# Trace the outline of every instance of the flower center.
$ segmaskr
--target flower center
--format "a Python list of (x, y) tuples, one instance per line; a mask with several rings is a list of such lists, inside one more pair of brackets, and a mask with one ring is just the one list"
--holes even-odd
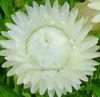
[(27, 46), (27, 51), (33, 62), (34, 63), (41, 67), (43, 69), (55, 69), (59, 70), (65, 67), (68, 63), (70, 53), (71, 49), (71, 45), (70, 41), (67, 36), (66, 33), (64, 33), (61, 29), (53, 27), (47, 26), (45, 27), (43, 27), (39, 29), (34, 32), (33, 33), (29, 38)]

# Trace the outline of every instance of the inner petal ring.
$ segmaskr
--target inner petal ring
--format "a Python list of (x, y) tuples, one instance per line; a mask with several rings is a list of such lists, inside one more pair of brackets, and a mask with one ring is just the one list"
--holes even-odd
[(40, 69), (45, 69), (54, 70), (52, 69), (60, 70), (65, 67), (68, 63), (70, 56), (69, 56), (71, 52), (72, 46), (69, 39), (64, 31), (58, 28), (49, 26), (44, 26), (46, 27), (43, 27), (39, 29), (32, 33), (32, 35), (30, 36), (26, 45), (27, 47), (27, 52), (29, 56), (30, 56), (33, 61), (34, 64), (36, 64), (42, 68)]

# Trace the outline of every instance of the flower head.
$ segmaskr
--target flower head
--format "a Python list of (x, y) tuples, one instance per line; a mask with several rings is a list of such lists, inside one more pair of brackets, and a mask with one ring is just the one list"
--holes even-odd
[(17, 83), (17, 84), (21, 84), (23, 83), (25, 88), (29, 88), (31, 89), (31, 93), (34, 93), (38, 91), (42, 95), (47, 91), (48, 91), (49, 97), (54, 97), (52, 96), (56, 93), (58, 97), (60, 97), (67, 92), (72, 92), (72, 87), (76, 89), (77, 91), (80, 87), (81, 81), (88, 81), (87, 75), (92, 75), (95, 70), (95, 66), (99, 64), (98, 63), (92, 59), (100, 56), (100, 53), (96, 52), (99, 48), (100, 47), (96, 46), (98, 39), (92, 35), (88, 35), (88, 32), (91, 30), (92, 26), (86, 22), (87, 21), (83, 18), (76, 20), (78, 12), (77, 8), (73, 8), (70, 12), (69, 9), (69, 5), (67, 2), (61, 7), (60, 8), (57, 1), (54, 2), (53, 7), (51, 7), (50, 2), (47, 0), (46, 4), (44, 5), (40, 5), (40, 6), (35, 2), (33, 2), (33, 7), (27, 6), (26, 7), (28, 14), (19, 11), (14, 14), (16, 15), (12, 15), (12, 18), (15, 23), (15, 24), (8, 23), (6, 24), (7, 26), (10, 30), (7, 32), (2, 32), (3, 35), (9, 38), (9, 40), (4, 40), (0, 41), (0, 44), (5, 48), (4, 50), (0, 52), (0, 55), (4, 56), (7, 61), (3, 65), (3, 67), (12, 67), (8, 73), (9, 74), (6, 75), (11, 76), (16, 74), (18, 78)]
[(96, 10), (91, 9), (86, 5), (90, 2), (87, 0), (83, 1), (85, 2), (80, 2), (75, 4), (75, 5), (78, 9), (79, 10), (78, 14), (78, 18), (85, 16), (83, 17), (88, 18), (88, 21), (91, 22), (91, 20), (97, 13), (98, 15), (98, 11)]
[(98, 15), (97, 15), (92, 19), (92, 23), (93, 21), (95, 23), (100, 22), (100, 0), (90, 0), (90, 4), (89, 2), (88, 7), (90, 7), (92, 9), (98, 10)]

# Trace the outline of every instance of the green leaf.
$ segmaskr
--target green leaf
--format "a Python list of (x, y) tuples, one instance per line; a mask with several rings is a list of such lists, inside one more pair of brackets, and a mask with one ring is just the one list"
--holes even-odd
[(92, 89), (94, 94), (98, 97), (100, 97), (100, 80), (94, 80), (92, 83)]
[(24, 6), (25, 2), (25, 0), (14, 0), (14, 7), (20, 9)]
[(29, 5), (32, 5), (33, 0), (27, 0), (27, 4)]
[(4, 61), (5, 63), (5, 58), (1, 56), (0, 57), (0, 66)]
[(23, 93), (24, 97), (30, 97), (32, 96), (28, 93)]
[(70, 5), (70, 8), (73, 8), (75, 4), (75, 1), (73, 0), (68, 0)]
[(1, 97), (19, 97), (19, 95), (14, 92), (11, 88), (6, 85), (2, 83), (0, 83), (0, 94), (3, 96), (0, 96)]
[(66, 1), (67, 0), (58, 0), (60, 5), (63, 5)]
[(0, 0), (0, 6), (4, 14), (4, 16), (3, 16), (5, 21), (7, 22), (11, 22), (11, 17), (10, 17), (13, 12), (14, 14), (14, 8), (13, 7), (12, 0)]
[(21, 97), (22, 93), (22, 86), (21, 85), (17, 85), (17, 76), (15, 74), (13, 77), (14, 87), (14, 91), (20, 95)]
[(0, 40), (6, 40), (7, 38), (5, 36), (1, 35), (0, 36)]
[(12, 0), (0, 0), (0, 5), (4, 13), (7, 17), (10, 17), (10, 14), (14, 12), (13, 11)]
[(2, 19), (0, 19), (0, 32), (2, 30), (6, 30), (5, 24), (4, 23)]
[[(0, 56), (0, 66), (4, 61), (5, 63), (5, 58), (2, 56)], [(0, 40), (4, 40), (7, 39), (7, 38), (1, 35), (0, 36)], [(0, 50), (3, 50), (4, 49), (0, 44)]]
[(31, 97), (31, 94), (28, 92), (30, 91), (24, 90), (23, 89), (22, 93), (24, 97)]
[[(5, 78), (6, 78), (6, 74), (5, 74), (6, 73), (5, 70), (1, 68), (1, 66), (0, 66), (0, 83), (3, 83), (5, 81)], [(0, 97), (2, 97), (0, 96)], [(1, 64), (0, 64), (1, 65)]]
[(81, 91), (80, 92), (79, 91), (77, 95), (79, 96), (77, 97), (90, 97), (87, 93), (86, 91)]

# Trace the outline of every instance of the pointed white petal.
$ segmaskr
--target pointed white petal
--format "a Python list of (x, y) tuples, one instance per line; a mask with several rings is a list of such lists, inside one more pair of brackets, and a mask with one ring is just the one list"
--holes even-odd
[(43, 79), (45, 80), (47, 84), (48, 90), (50, 90), (50, 91), (54, 89), (55, 85), (55, 80), (54, 79), (56, 72), (57, 71), (44, 71), (43, 74)]
[(80, 32), (83, 24), (84, 18), (82, 18), (76, 22), (75, 23), (75, 19), (73, 15), (74, 14), (70, 14), (67, 22), (69, 23), (68, 26), (68, 28), (66, 30), (67, 35), (71, 38), (70, 39), (74, 40), (78, 38), (76, 37), (80, 34), (78, 33), (82, 33)]
[(30, 88), (31, 87), (31, 83), (27, 84), (24, 84), (24, 89)]
[(43, 80), (41, 80), (39, 87), (39, 89), (40, 95), (44, 95), (45, 91), (46, 93), (47, 87), (46, 82)]
[(14, 24), (19, 24), (20, 22), (20, 21), (16, 15), (11, 15), (12, 20), (16, 23)]
[(39, 82), (35, 83), (37, 84), (32, 84), (31, 89), (31, 93), (34, 93), (38, 91), (39, 87)]
[(72, 85), (77, 91), (80, 87), (81, 86), (75, 83), (73, 83)]
[(0, 53), (1, 56), (8, 56), (13, 53), (11, 50), (1, 50)]
[(34, 70), (33, 72), (33, 76), (35, 77), (33, 77), (31, 82), (33, 86), (34, 85), (37, 84), (41, 79), (42, 75), (42, 71), (38, 70), (40, 71), (37, 70)]
[(71, 81), (70, 83), (68, 79), (65, 80), (67, 80), (65, 86), (66, 92), (67, 90), (70, 94), (72, 91)]
[(59, 72), (56, 76), (55, 81), (56, 84), (59, 89), (63, 89), (64, 85), (63, 79), (60, 73)]
[(88, 80), (87, 76), (82, 74), (80, 77), (81, 80), (87, 82)]
[(21, 56), (18, 52), (17, 54), (15, 53), (9, 53), (11, 54), (4, 58), (7, 60), (12, 61), (25, 62), (26, 62), (26, 57)]
[(100, 53), (98, 52), (94, 52), (96, 53), (91, 53), (83, 54), (83, 59), (92, 59), (98, 57), (100, 57)]
[(100, 22), (100, 14), (99, 14), (95, 16), (92, 20), (93, 23), (97, 23)]
[(51, 5), (50, 0), (46, 0), (45, 6), (46, 6), (48, 13), (50, 13), (51, 9)]
[(20, 11), (19, 11), (15, 13), (17, 18), (18, 18), (20, 22), (18, 24), (24, 25), (23, 24), (23, 20), (25, 25), (28, 23), (29, 19), (27, 15), (27, 14), (24, 13)]
[(40, 12), (41, 20), (43, 17), (43, 19), (48, 17), (48, 13), (46, 7), (44, 5), (40, 5)]
[(8, 76), (10, 76), (15, 75), (15, 71), (16, 67), (11, 68), (8, 72), (7, 75)]
[(98, 38), (97, 38), (93, 36), (90, 36), (88, 37), (81, 42), (76, 48), (80, 51), (84, 51), (94, 46), (98, 43)]
[(90, 48), (86, 51), (89, 52), (95, 52), (100, 49), (100, 46), (94, 46)]
[(74, 69), (79, 70), (86, 70), (95, 71), (97, 69), (94, 67), (90, 65), (92, 64), (85, 63), (87, 64), (82, 63), (84, 64), (77, 65), (77, 69), (75, 66)]
[(15, 42), (11, 40), (1, 40), (0, 43), (4, 48), (11, 49), (15, 49), (16, 47)]
[[(16, 74), (18, 74), (23, 73), (28, 71), (31, 70), (36, 70), (40, 68), (34, 64), (29, 64), (31, 63), (27, 64), (29, 63), (25, 64), (21, 64), (20, 66), (16, 67), (16, 72), (15, 70)], [(30, 74), (31, 76), (33, 72), (30, 72)], [(22, 68), (23, 68), (23, 69), (22, 70)], [(28, 76), (28, 75), (27, 74), (27, 76)]]
[(81, 42), (88, 34), (92, 28), (92, 25), (87, 25), (84, 27), (83, 28), (80, 32), (82, 33), (79, 33), (78, 37), (75, 41), (75, 44), (77, 44)]
[(22, 84), (25, 76), (24, 72), (23, 74), (18, 75), (17, 83), (18, 85)]
[(10, 39), (11, 39), (11, 38), (8, 33), (9, 32), (1, 31), (1, 34), (6, 37)]
[(27, 72), (23, 81), (24, 84), (29, 84), (30, 83), (33, 76), (33, 72), (32, 71), (28, 71), (30, 72)]
[(67, 1), (66, 3), (63, 3), (65, 4), (61, 7), (60, 11), (61, 15), (65, 15), (67, 17), (69, 14), (69, 5)]
[(92, 76), (93, 75), (93, 71), (85, 70), (84, 69), (84, 74), (87, 75)]
[(27, 12), (31, 20), (32, 16), (33, 8), (27, 5), (25, 5)]
[[(71, 38), (74, 40), (76, 40), (78, 36), (81, 32), (81, 31), (83, 24), (84, 18), (82, 18), (76, 22), (73, 29), (74, 30), (71, 35)], [(73, 18), (72, 21), (75, 21), (75, 18)], [(73, 17), (74, 17), (74, 16), (73, 15)]]
[(18, 62), (12, 61), (8, 61), (2, 64), (3, 69), (4, 68), (13, 66), (19, 64)]
[(78, 13), (78, 9), (77, 8), (73, 8), (70, 12), (72, 15), (73, 13), (74, 22), (76, 20)]
[(48, 93), (49, 97), (54, 97), (55, 91), (56, 90), (49, 90)]
[(89, 7), (93, 9), (100, 10), (100, 1), (98, 0), (99, 1), (94, 1), (88, 4), (88, 8)]
[(37, 13), (38, 15), (39, 11), (39, 7), (38, 3), (34, 1), (33, 3), (33, 7), (34, 13)]
[(54, 22), (59, 23), (60, 19), (59, 15), (60, 16), (59, 10), (58, 1), (59, 0), (56, 0), (53, 5), (53, 7), (50, 14), (51, 16), (51, 20)]
[(53, 5), (53, 10), (57, 10), (58, 12), (59, 8), (58, 0), (55, 0), (54, 4)]
[(58, 97), (61, 97), (62, 95), (62, 89), (58, 88), (60, 87), (55, 87), (56, 93)]

